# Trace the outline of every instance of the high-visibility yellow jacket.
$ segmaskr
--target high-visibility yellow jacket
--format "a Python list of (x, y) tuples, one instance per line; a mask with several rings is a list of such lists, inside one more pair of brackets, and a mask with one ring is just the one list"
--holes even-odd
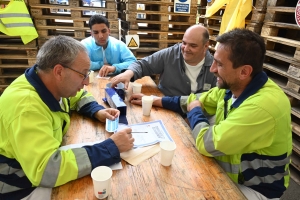
[[(260, 193), (268, 198), (280, 198), (288, 186), (289, 182), (289, 164), (291, 159), (292, 145), (291, 116), (291, 108), (289, 100), (279, 86), (268, 78), (264, 71), (255, 76), (240, 96), (233, 102), (231, 91), (216, 87), (206, 92), (201, 94), (199, 100), (202, 104), (202, 108), (210, 115), (216, 115), (215, 125), (210, 125), (201, 108), (197, 107), (191, 110), (187, 115), (189, 121), (192, 129), (192, 134), (196, 141), (196, 147), (201, 154), (211, 157), (214, 157), (230, 178), (235, 182), (246, 186)], [(196, 98), (191, 95), (189, 101)]]
[(25, 3), (24, 0), (11, 0), (7, 7), (0, 9), (0, 32), (2, 32), (7, 35), (12, 36), (21, 36), (23, 43), (26, 44), (39, 36), (35, 28)]
[(251, 12), (252, 6), (252, 0), (216, 0), (212, 5), (211, 7), (207, 9), (205, 17), (209, 17), (216, 13), (220, 8), (226, 4), (225, 12), (224, 13), (222, 19), (222, 21), (219, 34), (221, 35), (221, 34), (229, 31), (235, 28), (245, 28), (245, 19), (250, 12)]
[(90, 146), (65, 150), (58, 149), (70, 125), (70, 112), (75, 110), (85, 116), (93, 118), (95, 113), (103, 107), (97, 103), (90, 93), (83, 90), (79, 91), (76, 96), (68, 98), (61, 98), (61, 104), (57, 101), (43, 83), (37, 74), (35, 66), (28, 69), (8, 87), (0, 97), (0, 199), (21, 199), (28, 195), (35, 187), (46, 187), (50, 188), (58, 186), (90, 174), (91, 170), (98, 166), (108, 166), (121, 161), (120, 152), (112, 139), (108, 139), (100, 143)]

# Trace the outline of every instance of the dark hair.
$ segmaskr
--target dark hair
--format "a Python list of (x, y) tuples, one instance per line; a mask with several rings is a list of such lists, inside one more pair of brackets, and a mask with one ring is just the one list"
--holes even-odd
[(207, 29), (205, 27), (205, 30), (204, 30), (202, 35), (203, 39), (203, 44), (205, 44), (208, 40), (209, 42), (209, 33)]
[(87, 52), (87, 51), (84, 45), (72, 37), (61, 35), (50, 38), (45, 44), (44, 43), (38, 52), (37, 56), (37, 60), (36, 64), (38, 65), (38, 68), (44, 71), (49, 71), (47, 70), (53, 69), (56, 64), (60, 64), (65, 65), (67, 66), (72, 64), (80, 52)]
[(251, 76), (255, 76), (255, 75), (263, 70), (263, 66), (264, 58), (266, 50), (263, 38), (258, 34), (246, 29), (241, 29), (237, 28), (232, 30), (217, 37), (216, 41), (223, 45), (231, 51), (229, 59), (233, 64), (233, 68), (237, 68), (243, 65), (251, 65), (253, 69)]
[(95, 24), (99, 24), (104, 23), (109, 29), (109, 23), (106, 17), (103, 16), (99, 14), (95, 14), (94, 16), (93, 14), (89, 20), (89, 26), (91, 30), (93, 28), (91, 27)]

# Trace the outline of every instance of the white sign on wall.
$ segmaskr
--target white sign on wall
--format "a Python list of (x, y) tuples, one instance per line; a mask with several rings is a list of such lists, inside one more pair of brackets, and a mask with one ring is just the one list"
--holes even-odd
[(191, 0), (174, 0), (174, 12), (177, 13), (190, 13), (190, 10)]

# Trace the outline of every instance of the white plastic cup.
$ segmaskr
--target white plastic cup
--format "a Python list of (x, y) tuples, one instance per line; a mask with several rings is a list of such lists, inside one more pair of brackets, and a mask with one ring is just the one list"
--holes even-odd
[(89, 73), (89, 83), (92, 83), (94, 80), (94, 71), (91, 71), (90, 75)]
[(153, 97), (151, 96), (143, 96), (142, 99), (142, 107), (143, 115), (145, 116), (149, 116), (150, 114), (153, 102)]
[(132, 83), (132, 90), (133, 94), (137, 93), (141, 93), (142, 84), (138, 83)]
[(176, 146), (175, 142), (169, 141), (163, 141), (161, 142), (160, 143), (160, 163), (164, 166), (169, 166), (171, 165), (174, 154), (176, 147)]
[(97, 199), (103, 199), (110, 195), (111, 191), (111, 182), (112, 172), (111, 168), (104, 166), (99, 166), (92, 170), (91, 174), (92, 180), (93, 178), (94, 193)]

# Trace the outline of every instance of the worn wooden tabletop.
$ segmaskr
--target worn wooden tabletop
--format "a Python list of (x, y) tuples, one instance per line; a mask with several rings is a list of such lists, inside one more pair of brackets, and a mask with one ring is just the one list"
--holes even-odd
[[(160, 164), (158, 154), (136, 166), (131, 165), (122, 160), (123, 169), (114, 171), (112, 177), (112, 194), (106, 199), (122, 200), (120, 199), (164, 200), (168, 199), (172, 200), (197, 199), (232, 199), (236, 200), (241, 199), (246, 199), (240, 191), (221, 168), (217, 165), (214, 159), (203, 156), (197, 151), (192, 137), (190, 128), (180, 116), (175, 113), (161, 108), (153, 107), (149, 117), (143, 116), (141, 106), (133, 105), (127, 102), (132, 92), (130, 86), (126, 92), (127, 116), (129, 124), (145, 122), (161, 119), (170, 135), (171, 135), (177, 146), (171, 167), (165, 167)], [(103, 140), (111, 135), (105, 131), (104, 124), (81, 116), (77, 113), (73, 113), (71, 119), (71, 125), (69, 130), (64, 139), (63, 144), (70, 144)], [(93, 192), (93, 184), (90, 176), (86, 176), (82, 178), (53, 189), (52, 196), (52, 200), (85, 200), (96, 199)], [(107, 107), (102, 100), (108, 80), (102, 79), (95, 79), (93, 83), (85, 88), (92, 93), (99, 103)], [(152, 95), (163, 96), (150, 77), (145, 77), (136, 81), (143, 84), (142, 93)]]

